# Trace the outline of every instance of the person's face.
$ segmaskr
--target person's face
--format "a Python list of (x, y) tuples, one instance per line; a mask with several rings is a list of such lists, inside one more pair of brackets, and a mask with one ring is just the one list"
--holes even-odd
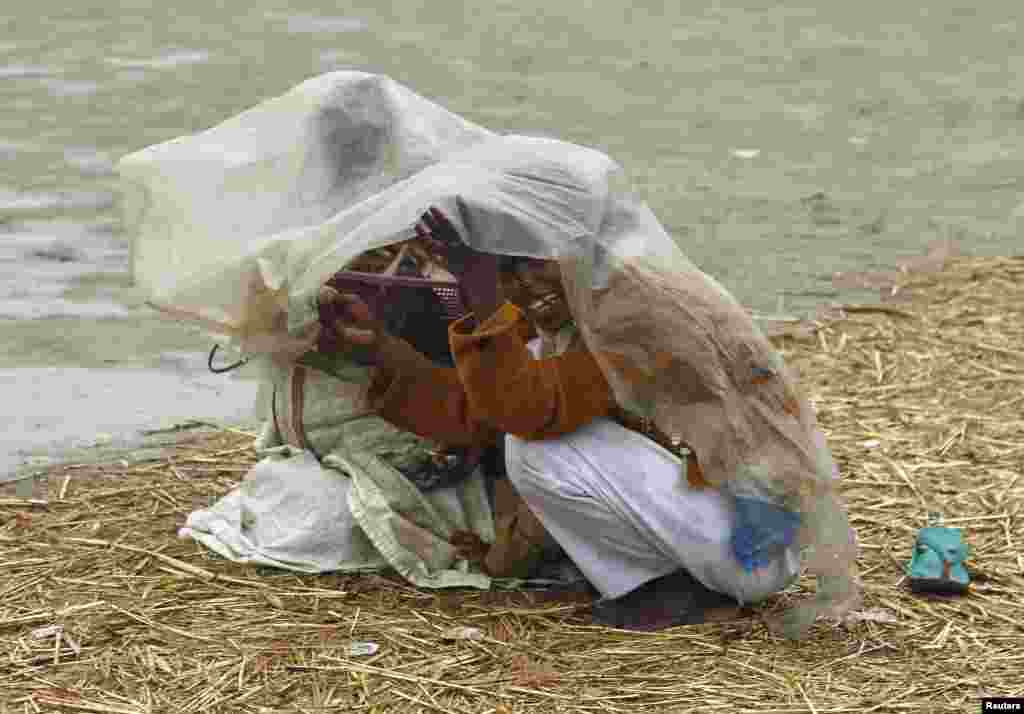
[(506, 298), (522, 310), (528, 319), (538, 327), (549, 332), (555, 332), (572, 319), (565, 296), (558, 264), (554, 261), (529, 258), (517, 258), (508, 269), (501, 270), (501, 286)]

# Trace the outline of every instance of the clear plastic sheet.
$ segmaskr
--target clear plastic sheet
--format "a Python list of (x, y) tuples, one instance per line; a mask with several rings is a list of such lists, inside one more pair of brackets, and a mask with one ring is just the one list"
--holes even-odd
[(621, 406), (685, 443), (696, 454), (708, 483), (733, 495), (745, 518), (746, 537), (737, 539), (737, 553), (752, 544), (766, 548), (793, 540), (804, 549), (806, 568), (818, 576), (817, 597), (788, 611), (777, 624), (785, 636), (802, 637), (818, 615), (838, 616), (857, 604), (856, 543), (836, 487), (837, 472), (810, 405), (790, 371), (746, 311), (715, 280), (695, 267), (644, 204), (632, 197), (619, 165), (598, 151), (550, 139), (495, 135), (450, 113), (384, 77), (339, 72), (314, 79), (207, 132), (153, 147), (123, 159), (119, 168), (145, 198), (138, 220), (133, 264), (138, 281), (151, 289), (150, 304), (167, 314), (231, 337), (242, 351), (287, 364), (315, 343), (317, 288), (364, 251), (414, 238), (413, 225), (430, 205), (444, 210), (468, 245), (485, 252), (559, 260), (574, 320), (605, 372)]

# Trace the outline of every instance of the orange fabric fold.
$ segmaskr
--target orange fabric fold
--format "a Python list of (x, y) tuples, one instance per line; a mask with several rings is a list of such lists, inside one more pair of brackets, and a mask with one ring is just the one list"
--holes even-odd
[(398, 373), (384, 369), (378, 370), (370, 389), (370, 404), (381, 417), (406, 430), (454, 446), (488, 443), (495, 438), (495, 432), (507, 432), (528, 440), (552, 438), (571, 432), (599, 416), (607, 415), (615, 404), (610, 387), (592, 354), (580, 349), (547, 359), (534, 359), (525, 344), (529, 326), (519, 309), (507, 302), (494, 315), (477, 328), (471, 315), (451, 325), (449, 337), (456, 364), (455, 369), (432, 366), (418, 367), (414, 373)]
[(574, 431), (597, 417), (607, 415), (615, 404), (609, 384), (593, 356), (587, 350), (570, 350), (561, 355), (544, 359), (534, 359), (526, 346), (522, 331), (526, 322), (520, 310), (507, 301), (493, 316), (474, 330), (472, 320), (464, 318), (450, 326), (450, 341), (460, 379), (466, 390), (472, 412), (495, 428), (528, 440), (539, 440), (556, 437)]

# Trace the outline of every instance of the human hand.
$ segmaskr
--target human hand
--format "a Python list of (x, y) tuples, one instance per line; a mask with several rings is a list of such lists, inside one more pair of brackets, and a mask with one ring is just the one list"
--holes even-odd
[[(330, 286), (324, 285), (320, 290), (317, 297), (319, 316), (322, 327), (322, 336), (326, 337), (326, 346), (350, 353), (357, 362), (374, 365), (381, 360), (381, 350), (386, 334), (383, 324), (375, 316), (368, 305), (359, 296), (349, 293), (342, 293)], [(325, 341), (321, 340), (321, 348), (325, 346)]]
[(449, 542), (454, 546), (458, 557), (475, 564), (482, 564), (486, 557), (490, 549), (490, 544), (484, 542), (478, 534), (468, 530), (460, 530), (452, 533), (451, 537)]

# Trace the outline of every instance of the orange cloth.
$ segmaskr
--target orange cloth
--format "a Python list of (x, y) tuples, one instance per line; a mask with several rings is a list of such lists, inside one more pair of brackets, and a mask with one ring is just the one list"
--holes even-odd
[(456, 369), (425, 365), (415, 374), (378, 370), (369, 392), (370, 404), (383, 419), (414, 433), (455, 447), (492, 442), (497, 431), (509, 433), (530, 440), (553, 438), (573, 431), (597, 417), (608, 415), (614, 406), (612, 391), (597, 362), (587, 350), (574, 350), (549, 359), (534, 359), (525, 345), (529, 327), (520, 310), (508, 302), (476, 329), (471, 315), (451, 325), (449, 336)]
[[(592, 354), (586, 350), (571, 350), (552, 358), (534, 359), (525, 344), (530, 328), (518, 307), (506, 302), (494, 315), (474, 330), (472, 315), (458, 321), (450, 326), (449, 337), (456, 368), (437, 367), (424, 359), (415, 374), (378, 370), (370, 389), (370, 404), (381, 417), (408, 431), (450, 446), (466, 446), (492, 443), (501, 431), (529, 440), (542, 440), (570, 433), (598, 417), (619, 414), (610, 385)], [(693, 489), (709, 487), (693, 450), (687, 461), (687, 481)]]

